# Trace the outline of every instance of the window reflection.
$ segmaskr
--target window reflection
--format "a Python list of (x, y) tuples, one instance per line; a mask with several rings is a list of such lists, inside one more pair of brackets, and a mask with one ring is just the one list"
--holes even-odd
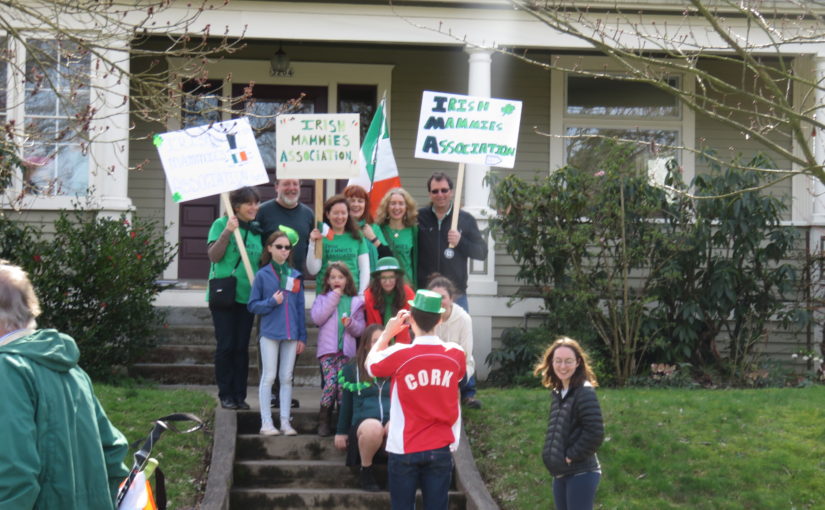
[[(680, 114), (678, 100), (675, 96), (664, 91), (651, 84), (618, 79), (598, 78), (569, 74), (567, 78), (567, 108), (565, 112), (569, 115), (622, 117), (663, 118), (678, 118)], [(664, 80), (670, 87), (679, 88), (679, 78), (669, 77)]]
[(89, 140), (87, 112), (90, 101), (90, 77), (91, 59), (89, 52), (70, 42), (52, 40), (28, 40), (24, 85), (25, 131), (26, 142), (23, 153), (24, 161), (24, 191), (29, 194), (52, 195), (76, 195), (86, 193), (89, 181), (89, 158), (82, 147)]
[(596, 171), (602, 166), (605, 156), (611, 145), (610, 141), (616, 139), (638, 141), (637, 149), (634, 153), (637, 169), (646, 170), (648, 160), (664, 157), (678, 157), (676, 151), (664, 146), (676, 146), (679, 141), (678, 131), (659, 129), (614, 129), (571, 127), (566, 130), (566, 146), (567, 164), (578, 169), (588, 171)]

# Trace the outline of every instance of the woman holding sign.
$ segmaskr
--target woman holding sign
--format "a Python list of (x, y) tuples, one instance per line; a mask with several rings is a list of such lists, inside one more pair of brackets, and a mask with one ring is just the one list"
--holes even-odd
[(251, 286), (247, 273), (241, 263), (241, 255), (233, 232), (239, 228), (249, 259), (258, 261), (263, 250), (258, 226), (254, 221), (259, 206), (260, 198), (255, 188), (244, 187), (230, 193), (229, 199), (234, 215), (221, 217), (213, 222), (208, 235), (208, 257), (211, 263), (209, 276), (210, 280), (229, 278), (234, 278), (235, 297), (233, 302), (222, 305), (208, 295), (209, 307), (212, 316), (217, 344), (215, 355), (215, 374), (221, 406), (228, 409), (250, 409), (246, 402), (248, 367), (248, 348), (254, 316), (247, 309)]
[(374, 230), (381, 233), (393, 255), (399, 262), (404, 272), (406, 280), (413, 290), (417, 289), (418, 245), (418, 217), (417, 204), (410, 194), (402, 188), (398, 187), (388, 191), (379, 204), (376, 214), (376, 222), (379, 227)]
[[(335, 195), (326, 201), (323, 208), (323, 214), (325, 222), (323, 232), (316, 228), (310, 234), (310, 244), (307, 256), (307, 269), (310, 275), (317, 274), (317, 288), (323, 288), (323, 275), (329, 262), (340, 261), (345, 263), (352, 273), (358, 288), (359, 295), (363, 295), (369, 283), (370, 271), (368, 250), (366, 241), (350, 215), (348, 202), (344, 195)], [(321, 241), (323, 246), (321, 259), (316, 258), (314, 245)]]

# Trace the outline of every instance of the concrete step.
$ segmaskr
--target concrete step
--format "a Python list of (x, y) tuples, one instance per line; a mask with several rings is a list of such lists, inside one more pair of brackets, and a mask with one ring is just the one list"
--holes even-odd
[[(157, 331), (156, 338), (158, 346), (169, 345), (199, 345), (214, 346), (216, 341), (214, 333), (214, 329), (211, 323), (200, 325), (166, 325)], [(308, 346), (316, 346), (317, 340), (318, 328), (308, 322), (307, 329)], [(253, 328), (253, 336), (250, 341), (250, 345), (255, 345), (257, 342), (257, 337), (253, 337), (258, 332)]]
[[(291, 424), (294, 429), (299, 432), (299, 436), (294, 436), (288, 439), (294, 439), (300, 437), (305, 434), (315, 438), (324, 439), (332, 441), (332, 437), (324, 438), (320, 438), (317, 434), (319, 406), (319, 399), (310, 401), (306, 399), (300, 399), (301, 408), (291, 409)], [(237, 432), (239, 436), (244, 435), (253, 435), (258, 434), (261, 426), (260, 412), (257, 410), (237, 411)], [(277, 427), (278, 414), (277, 410), (273, 408), (273, 416)], [(241, 458), (240, 454), (236, 458)]]
[[(214, 372), (214, 365), (210, 363), (137, 363), (130, 368), (129, 373), (131, 377), (140, 377), (164, 384), (194, 384), (205, 385), (214, 384), (215, 379)], [(294, 385), (299, 386), (316, 386), (320, 387), (321, 381), (320, 371), (317, 365), (301, 365), (294, 368)], [(248, 386), (255, 386), (259, 385), (259, 376), (257, 364), (249, 367)]]
[[(230, 497), (230, 507), (247, 510), (270, 509), (324, 509), (373, 510), (390, 508), (390, 497), (387, 491), (372, 493), (353, 488), (345, 489), (314, 489), (292, 488), (250, 489), (233, 488)], [(466, 498), (462, 493), (451, 491), (449, 495), (449, 510), (464, 510), (466, 506)], [(416, 499), (416, 508), (423, 508), (420, 492)]]
[[(266, 437), (257, 434), (238, 434), (236, 445), (236, 458), (246, 460), (265, 460), (270, 459), (293, 460), (338, 460), (342, 466), (345, 461), (345, 452), (335, 449), (332, 437), (321, 437), (314, 434), (303, 434), (287, 438), (283, 436)], [(276, 427), (278, 425), (277, 410), (274, 414)]]
[[(326, 489), (333, 488), (350, 488), (359, 487), (358, 472), (346, 466), (343, 459), (331, 459), (327, 460), (236, 460), (234, 467), (234, 488), (281, 488), (285, 487)], [(375, 465), (376, 478), (381, 486), (386, 486), (386, 466)], [(282, 440), (288, 441), (289, 437)]]
[[(209, 344), (160, 344), (146, 354), (142, 360), (143, 363), (175, 364), (213, 364), (216, 346), (214, 340)], [(315, 341), (311, 338), (312, 344), (306, 346), (304, 351), (296, 360), (296, 366), (313, 366), (317, 367), (318, 363), (316, 356)], [(252, 341), (249, 346), (250, 360), (257, 360), (258, 344)]]

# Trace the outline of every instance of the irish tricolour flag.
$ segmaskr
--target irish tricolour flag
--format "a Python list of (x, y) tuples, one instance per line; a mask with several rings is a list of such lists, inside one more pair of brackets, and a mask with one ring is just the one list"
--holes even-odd
[(389, 189), (400, 186), (400, 180), (390, 141), (389, 131), (385, 113), (386, 98), (380, 102), (366, 134), (361, 148), (359, 177), (349, 179), (348, 185), (359, 185), (369, 192), (371, 208), (373, 215), (379, 203)]

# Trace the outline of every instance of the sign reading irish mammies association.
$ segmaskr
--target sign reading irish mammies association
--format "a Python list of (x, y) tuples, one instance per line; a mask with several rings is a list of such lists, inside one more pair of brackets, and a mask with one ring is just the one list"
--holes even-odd
[(416, 158), (510, 168), (514, 168), (522, 105), (521, 101), (461, 95), (430, 91), (423, 91), (415, 153)]
[(360, 144), (360, 123), (359, 114), (282, 114), (276, 118), (276, 153), (278, 178), (315, 179), (345, 179), (358, 176), (359, 172)]
[(242, 117), (228, 121), (159, 134), (153, 136), (153, 143), (157, 148), (174, 202), (183, 202), (234, 190), (244, 186), (252, 186), (265, 183), (269, 180), (253, 133), (247, 117)]

